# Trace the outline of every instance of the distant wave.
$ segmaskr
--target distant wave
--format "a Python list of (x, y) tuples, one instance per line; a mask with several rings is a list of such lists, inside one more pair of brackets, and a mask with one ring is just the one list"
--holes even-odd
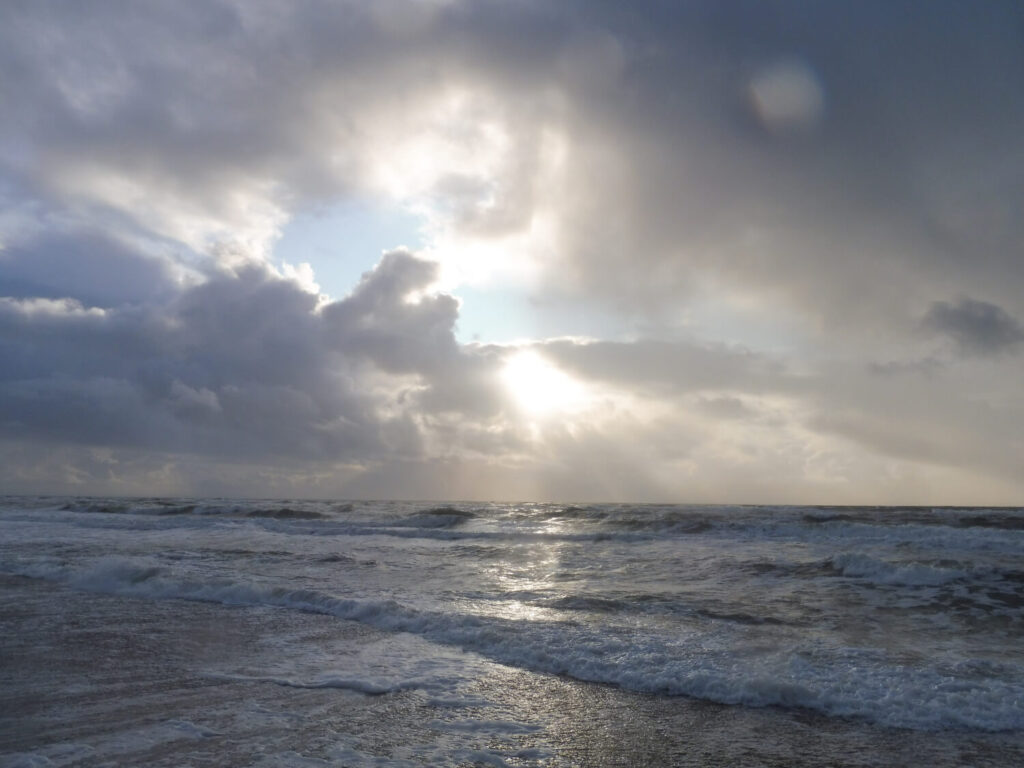
[(476, 518), (478, 514), (474, 512), (449, 506), (444, 506), (425, 509), (398, 521), (400, 525), (421, 528), (449, 528), (463, 524)]
[(919, 586), (936, 586), (967, 579), (972, 575), (967, 570), (949, 567), (942, 567), (919, 563), (892, 563), (861, 553), (852, 552), (838, 555), (830, 560), (828, 564), (839, 574), (843, 576), (866, 579), (880, 585)]

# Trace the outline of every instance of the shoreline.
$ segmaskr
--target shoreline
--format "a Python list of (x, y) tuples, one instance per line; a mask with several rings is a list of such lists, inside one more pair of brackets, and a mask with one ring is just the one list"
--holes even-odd
[(1024, 733), (922, 732), (885, 728), (801, 710), (730, 706), (681, 697), (659, 696), (509, 667), (464, 654), (473, 671), (450, 701), (411, 686), (390, 692), (365, 692), (341, 685), (301, 686), (275, 680), (267, 673), (283, 661), (309, 678), (326, 664), (342, 668), (357, 662), (368, 649), (402, 640), (386, 632), (333, 617), (274, 608), (241, 608), (177, 600), (150, 600), (82, 592), (22, 577), (1, 577), (0, 618), (8, 629), (0, 647), (3, 713), (0, 719), (0, 765), (292, 765), (397, 766), (430, 764), (536, 766), (726, 766), (730, 765), (869, 766), (928, 763), (932, 768), (970, 764), (1009, 766), (1024, 763)]

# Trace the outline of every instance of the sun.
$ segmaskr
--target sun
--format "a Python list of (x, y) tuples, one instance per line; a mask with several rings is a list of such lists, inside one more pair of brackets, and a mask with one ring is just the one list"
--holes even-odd
[(519, 408), (528, 414), (538, 417), (576, 411), (582, 408), (587, 398), (585, 387), (579, 382), (569, 376), (533, 350), (523, 350), (512, 355), (505, 364), (501, 372), (502, 381)]

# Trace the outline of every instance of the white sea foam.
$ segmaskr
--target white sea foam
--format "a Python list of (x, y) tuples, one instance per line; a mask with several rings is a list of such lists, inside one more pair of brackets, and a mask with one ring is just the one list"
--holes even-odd
[(852, 552), (840, 554), (831, 559), (831, 565), (843, 576), (865, 579), (881, 585), (916, 586), (937, 586), (965, 579), (971, 576), (967, 570), (936, 566), (920, 563), (892, 563), (861, 553)]
[[(804, 643), (794, 648), (770, 650), (724, 647), (720, 637), (694, 632), (687, 637), (652, 634), (636, 635), (617, 628), (592, 628), (560, 622), (522, 621), (417, 609), (395, 601), (345, 598), (314, 590), (257, 585), (229, 580), (204, 581), (183, 577), (146, 561), (106, 559), (87, 569), (40, 563), (6, 571), (60, 581), (75, 588), (148, 598), (178, 598), (236, 605), (273, 606), (315, 612), (361, 622), (386, 631), (414, 633), (434, 642), (458, 647), (506, 664), (644, 691), (693, 696), (728, 704), (798, 706), (834, 715), (858, 717), (892, 726), (924, 729), (965, 728), (988, 730), (1024, 729), (1024, 669), (1006, 680), (959, 673), (932, 665), (913, 667), (888, 658), (881, 652)], [(268, 676), (267, 682), (305, 687), (342, 687), (377, 694), (416, 685), (412, 680), (383, 685), (359, 678), (329, 677), (306, 681)], [(887, 566), (852, 559), (848, 567), (874, 572)]]

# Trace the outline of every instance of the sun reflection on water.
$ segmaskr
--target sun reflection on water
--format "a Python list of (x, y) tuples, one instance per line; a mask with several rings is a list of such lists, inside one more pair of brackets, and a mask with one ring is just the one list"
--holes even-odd
[(559, 574), (563, 569), (563, 551), (567, 543), (558, 536), (565, 532), (565, 523), (561, 521), (547, 521), (528, 530), (531, 535), (512, 545), (499, 562), (485, 569), (484, 576), (497, 600), (478, 603), (475, 607), (483, 614), (516, 621), (564, 621), (564, 616), (557, 610), (544, 606), (543, 602), (553, 597), (557, 592)]

